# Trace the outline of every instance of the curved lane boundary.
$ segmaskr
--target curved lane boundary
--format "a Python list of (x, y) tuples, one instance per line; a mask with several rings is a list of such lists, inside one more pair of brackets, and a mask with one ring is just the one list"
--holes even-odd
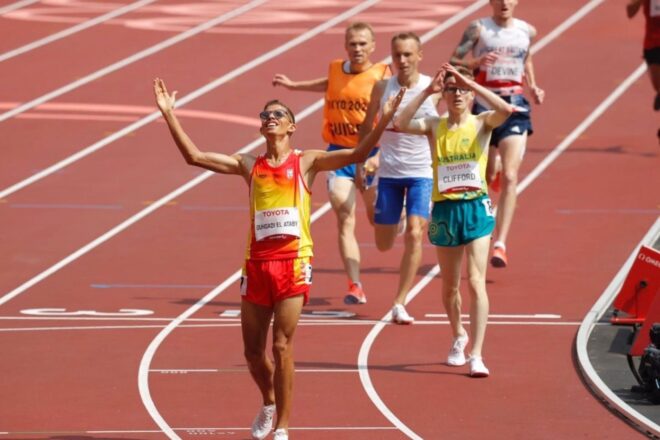
[(620, 289), (633, 263), (641, 245), (652, 243), (660, 237), (660, 217), (658, 217), (651, 228), (637, 246), (598, 300), (587, 314), (579, 328), (576, 340), (576, 351), (581, 372), (592, 391), (606, 402), (609, 407), (623, 416), (639, 429), (645, 432), (651, 433), (656, 437), (660, 437), (660, 426), (638, 412), (615, 394), (600, 377), (594, 368), (588, 355), (587, 348), (589, 338), (597, 322), (609, 308)]
[[(596, 120), (645, 72), (647, 66), (643, 63), (616, 89), (541, 162), (530, 173), (516, 188), (519, 195), (553, 162)], [(378, 335), (391, 319), (391, 311), (382, 318), (382, 319), (370, 332), (365, 339), (358, 355), (358, 367), (362, 385), (369, 397), (380, 412), (395, 426), (411, 439), (422, 440), (420, 436), (403, 423), (387, 406), (382, 400), (374, 387), (369, 375), (368, 362), (369, 352), (373, 343)], [(536, 53), (551, 42), (599, 5), (605, 0), (591, 0), (538, 42), (531, 49), (532, 53)], [(440, 267), (436, 264), (410, 292), (406, 301), (407, 305), (440, 271)]]

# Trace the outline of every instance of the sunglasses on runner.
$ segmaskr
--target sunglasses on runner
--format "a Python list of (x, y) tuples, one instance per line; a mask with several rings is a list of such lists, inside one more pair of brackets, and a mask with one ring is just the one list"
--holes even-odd
[(463, 94), (469, 93), (471, 90), (469, 89), (451, 86), (445, 88), (444, 91), (449, 93), (456, 94), (458, 93)]
[(287, 112), (283, 110), (277, 109), (278, 110), (267, 111), (263, 111), (259, 113), (259, 116), (262, 121), (267, 121), (271, 116), (271, 115), (275, 117), (277, 119), (281, 119), (285, 117), (289, 118), (288, 117)]

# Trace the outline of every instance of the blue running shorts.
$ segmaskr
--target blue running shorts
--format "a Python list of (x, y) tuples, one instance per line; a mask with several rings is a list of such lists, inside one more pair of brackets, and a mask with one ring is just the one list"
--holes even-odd
[[(351, 181), (355, 181), (356, 171), (356, 164), (351, 164), (333, 171), (328, 172), (328, 181), (336, 177), (347, 178), (351, 180)], [(333, 151), (346, 149), (347, 147), (339, 146), (341, 145), (330, 144), (327, 149), (327, 151)], [(367, 178), (366, 186), (372, 186), (375, 176), (370, 174)], [(373, 148), (368, 157), (374, 156), (378, 152), (378, 148)]]
[[(531, 121), (531, 108), (529, 103), (522, 94), (500, 97), (517, 108), (506, 121), (501, 125), (493, 130), (490, 143), (493, 146), (497, 147), (500, 141), (506, 137), (513, 135), (523, 135), (526, 131), (529, 136), (533, 134), (533, 129)], [(487, 108), (476, 102), (475, 102), (472, 110), (473, 114), (478, 114), (488, 110)]]
[(375, 217), (374, 219), (376, 224), (389, 225), (398, 224), (405, 200), (406, 212), (407, 216), (413, 215), (428, 219), (430, 214), (430, 204), (433, 182), (433, 178), (387, 178), (381, 177), (378, 179), (377, 192), (377, 198), (375, 206)]

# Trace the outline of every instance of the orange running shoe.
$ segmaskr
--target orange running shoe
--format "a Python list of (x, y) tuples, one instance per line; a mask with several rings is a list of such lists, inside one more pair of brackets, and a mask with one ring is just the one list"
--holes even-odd
[(354, 304), (365, 304), (367, 301), (366, 295), (362, 289), (361, 283), (353, 283), (349, 282), (349, 289), (348, 294), (344, 298), (344, 303), (349, 305)]
[(493, 254), (490, 261), (492, 266), (496, 268), (504, 268), (507, 266), (508, 262), (506, 254), (505, 249), (501, 247), (495, 247), (493, 250)]

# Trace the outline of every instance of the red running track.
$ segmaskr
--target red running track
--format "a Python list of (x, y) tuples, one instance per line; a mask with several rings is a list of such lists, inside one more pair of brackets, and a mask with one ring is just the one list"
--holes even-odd
[[(134, 217), (200, 173), (183, 164), (162, 123), (152, 122), (0, 200), (0, 347), (3, 353), (0, 413), (0, 439), (164, 439), (163, 425), (182, 437), (244, 438), (260, 398), (245, 369), (237, 317), (240, 299), (232, 277), (241, 264), (245, 236), (246, 192), (240, 179), (222, 176), (201, 182), (144, 217)], [(633, 438), (642, 436), (598, 402), (582, 383), (573, 356), (573, 343), (579, 322), (658, 215), (658, 145), (648, 77), (639, 78), (546, 169), (522, 193), (510, 245), (511, 268), (487, 274), (492, 313), (485, 354), (493, 375), (487, 380), (470, 380), (464, 370), (443, 365), (450, 337), (439, 296), (440, 278), (422, 286), (408, 308), (418, 321), (409, 328), (380, 323), (391, 303), (401, 247), (383, 255), (375, 249), (371, 229), (363, 221), (358, 228), (369, 304), (354, 309), (341, 303), (345, 281), (336, 247), (334, 220), (329, 212), (314, 222), (316, 284), (296, 338), (297, 371), (291, 437), (316, 439), (475, 438)], [(150, 79), (161, 75), (182, 97), (295, 37), (358, 4), (352, 0), (318, 5), (300, 2), (265, 5), (92, 82), (0, 124), (8, 160), (0, 162), (0, 192), (153, 112)], [(604, 1), (538, 51), (534, 58), (540, 85), (547, 90), (547, 103), (534, 109), (535, 128), (521, 174), (526, 177), (641, 65), (641, 21), (628, 22), (620, 5)], [(155, 26), (174, 20), (192, 26), (221, 13), (216, 2), (199, 2), (208, 9), (175, 9), (176, 2), (164, 0), (124, 17), (0, 64), (7, 92), (2, 95), (6, 103), (26, 102), (176, 34), (180, 29), (154, 30), (126, 26), (132, 15)], [(322, 76), (329, 59), (342, 56), (342, 23), (239, 75), (180, 109), (199, 111), (182, 118), (196, 143), (226, 152), (236, 151), (259, 137), (252, 119), (264, 100), (278, 95), (299, 114), (321, 96), (272, 89), (269, 80), (276, 71), (300, 78)], [(394, 30), (414, 28), (420, 35), (472, 4), (466, 1), (405, 3), (383, 0), (352, 18), (374, 22), (378, 33), (377, 59), (387, 56), (387, 41)], [(588, 2), (563, 0), (551, 3), (522, 2), (517, 15), (539, 27), (539, 42)], [(447, 58), (469, 20), (490, 13), (486, 5), (425, 43), (422, 69), (429, 73)], [(12, 29), (11, 45), (2, 43), (5, 51), (67, 26), (19, 19), (8, 14), (0, 18), (3, 29)], [(300, 121), (296, 139), (300, 146), (320, 148), (319, 113)], [(426, 246), (420, 281), (435, 265), (433, 248)], [(327, 199), (322, 178), (314, 186), (315, 207), (322, 208)], [(135, 220), (99, 244), (83, 248), (129, 218)], [(243, 3), (221, 2), (226, 8)]]

